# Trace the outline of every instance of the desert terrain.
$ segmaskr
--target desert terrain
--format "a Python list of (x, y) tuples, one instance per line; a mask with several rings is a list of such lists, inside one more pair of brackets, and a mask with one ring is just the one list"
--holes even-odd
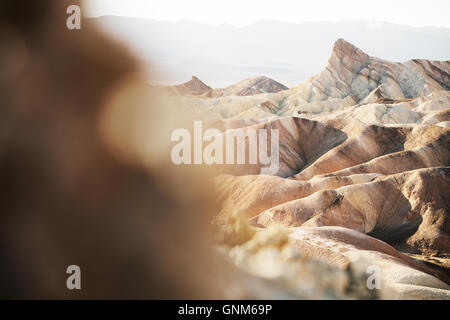
[[(373, 57), (343, 39), (338, 39), (334, 45), (328, 63), (321, 72), (299, 85), (289, 88), (267, 77), (250, 78), (222, 89), (213, 89), (196, 77), (182, 85), (165, 87), (161, 91), (160, 103), (176, 108), (179, 112), (204, 121), (223, 132), (261, 128), (279, 129), (279, 169), (275, 175), (261, 175), (259, 165), (239, 165), (222, 171), (214, 180), (221, 209), (217, 216), (218, 223), (225, 232), (223, 242), (234, 262), (249, 273), (269, 278), (280, 273), (293, 281), (297, 276), (285, 270), (291, 263), (284, 253), (288, 248), (309, 259), (321, 261), (344, 270), (355, 264), (380, 267), (384, 291), (376, 295), (405, 299), (450, 299), (450, 61), (412, 60), (400, 63)], [(268, 268), (275, 258), (276, 265)]]

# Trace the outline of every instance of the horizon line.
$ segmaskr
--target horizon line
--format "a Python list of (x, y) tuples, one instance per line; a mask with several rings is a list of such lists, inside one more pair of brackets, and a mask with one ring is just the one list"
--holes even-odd
[(277, 19), (268, 19), (258, 20), (242, 25), (236, 25), (232, 23), (228, 22), (224, 22), (216, 24), (212, 24), (207, 22), (202, 22), (187, 18), (176, 20), (162, 20), (154, 18), (138, 16), (127, 15), (107, 14), (99, 15), (84, 16), (83, 19), (95, 19), (109, 17), (113, 17), (143, 20), (155, 21), (160, 22), (177, 24), (185, 22), (193, 23), (202, 25), (206, 25), (210, 27), (230, 26), (237, 29), (248, 27), (258, 23), (265, 22), (275, 22), (279, 23), (288, 24), (299, 25), (307, 23), (339, 23), (356, 21), (360, 22), (375, 23), (387, 24), (406, 27), (417, 28), (427, 28), (446, 29), (450, 29), (450, 26), (445, 26), (423, 25), (418, 26), (399, 23), (381, 20), (365, 19), (364, 18), (358, 19), (323, 20), (307, 20), (296, 22)]

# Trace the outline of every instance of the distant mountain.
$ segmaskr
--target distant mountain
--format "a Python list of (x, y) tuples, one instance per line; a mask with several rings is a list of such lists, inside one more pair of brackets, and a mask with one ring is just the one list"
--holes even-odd
[(342, 99), (350, 96), (356, 103), (370, 99), (372, 95), (376, 94), (376, 98), (395, 100), (414, 98), (427, 95), (434, 91), (450, 89), (450, 61), (436, 61), (417, 59), (407, 61), (403, 63), (396, 63), (371, 56), (344, 39), (338, 39), (335, 44), (332, 53), (325, 70), (312, 78), (308, 87), (308, 102), (326, 100), (335, 98)]
[[(414, 59), (401, 63), (387, 60), (370, 55), (344, 39), (338, 39), (333, 46), (330, 57), (323, 70), (306, 81), (287, 90), (282, 87), (272, 87), (274, 80), (264, 77), (251, 78), (237, 83), (224, 89), (215, 89), (193, 99), (185, 99), (184, 103), (190, 104), (192, 108), (203, 109), (212, 118), (247, 120), (262, 120), (282, 116), (299, 116), (305, 118), (324, 121), (351, 118), (366, 123), (389, 125), (394, 124), (430, 123), (430, 121), (438, 123), (448, 121), (445, 115), (438, 112), (450, 105), (450, 61), (440, 61), (420, 59)], [(212, 96), (218, 99), (204, 99)]]
[(201, 95), (208, 92), (212, 90), (212, 88), (208, 86), (195, 76), (192, 76), (191, 80), (187, 82), (178, 85), (170, 86), (163, 86), (159, 87), (163, 92), (164, 94), (172, 96), (175, 95)]
[(224, 96), (227, 95), (248, 96), (263, 93), (275, 93), (283, 90), (287, 90), (289, 88), (284, 85), (270, 78), (263, 76), (259, 76), (246, 79), (228, 87), (222, 90), (220, 95)]
[(178, 85), (170, 86), (158, 86), (158, 87), (163, 95), (173, 96), (182, 95), (189, 95), (200, 96), (206, 98), (228, 96), (232, 95), (237, 96), (250, 96), (263, 93), (275, 93), (283, 90), (287, 90), (289, 88), (270, 78), (264, 76), (260, 76), (249, 78), (224, 88), (213, 89), (202, 82), (199, 78), (193, 76), (190, 81)]
[(404, 61), (416, 58), (435, 60), (450, 60), (450, 29), (446, 28), (423, 27), (419, 28), (386, 23), (355, 20), (336, 22), (308, 22), (297, 24), (274, 21), (264, 21), (240, 28), (229, 25), (212, 26), (185, 20), (175, 23), (133, 18), (107, 16), (90, 20), (89, 22), (100, 23), (111, 34), (135, 49), (140, 58), (151, 63), (153, 79), (163, 84), (173, 84), (180, 83), (194, 74), (214, 88), (224, 88), (241, 80), (263, 74), (290, 87), (305, 81), (322, 70), (328, 59), (328, 55), (336, 39), (344, 38), (366, 52), (370, 52), (373, 56), (382, 57), (391, 61)]

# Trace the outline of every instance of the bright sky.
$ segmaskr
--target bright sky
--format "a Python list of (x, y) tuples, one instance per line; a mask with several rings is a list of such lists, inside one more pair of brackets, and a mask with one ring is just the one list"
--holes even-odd
[(364, 19), (389, 22), (414, 26), (427, 26), (450, 27), (450, 0), (375, 0), (371, 1), (359, 0), (221, 0), (85, 0), (82, 9), (87, 16), (115, 15), (146, 18), (167, 21), (176, 21), (187, 19), (213, 25), (228, 23), (237, 26), (242, 26), (263, 20), (276, 20), (299, 23), (306, 21), (338, 21), (348, 19)]

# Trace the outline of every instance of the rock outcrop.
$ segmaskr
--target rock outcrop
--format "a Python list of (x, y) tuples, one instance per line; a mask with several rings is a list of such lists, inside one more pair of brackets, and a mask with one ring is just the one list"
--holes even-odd
[(285, 90), (289, 88), (274, 80), (264, 76), (259, 76), (246, 79), (242, 81), (232, 85), (224, 89), (218, 89), (215, 95), (222, 96), (234, 95), (241, 96), (250, 96), (263, 93), (274, 93)]
[(343, 39), (339, 39), (335, 44), (326, 69), (307, 82), (291, 89), (291, 93), (288, 98), (289, 109), (296, 109), (316, 112), (330, 111), (328, 105), (323, 101), (341, 100), (341, 106), (377, 104), (384, 104), (407, 103), (410, 98), (425, 97), (436, 92), (448, 90), (450, 85), (450, 61), (411, 60), (404, 63), (395, 63), (370, 56), (358, 48)]
[(209, 92), (213, 89), (208, 86), (198, 78), (192, 75), (192, 79), (186, 82), (179, 85), (158, 87), (162, 94), (171, 96), (186, 95), (201, 95)]
[(183, 84), (172, 86), (164, 86), (158, 87), (160, 94), (167, 96), (198, 96), (202, 98), (214, 98), (230, 96), (251, 96), (266, 93), (276, 93), (284, 90), (288, 90), (288, 87), (270, 78), (264, 76), (260, 76), (249, 78), (224, 88), (213, 89), (205, 84), (199, 79), (197, 77), (193, 76), (191, 80)]

